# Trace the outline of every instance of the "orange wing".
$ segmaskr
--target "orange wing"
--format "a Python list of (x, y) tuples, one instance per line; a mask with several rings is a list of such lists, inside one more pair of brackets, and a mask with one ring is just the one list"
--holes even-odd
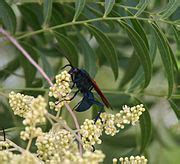
[(110, 104), (104, 94), (102, 93), (95, 80), (91, 79), (91, 81), (93, 85), (94, 88), (101, 98), (101, 99), (107, 108), (111, 108), (112, 109), (111, 105)]

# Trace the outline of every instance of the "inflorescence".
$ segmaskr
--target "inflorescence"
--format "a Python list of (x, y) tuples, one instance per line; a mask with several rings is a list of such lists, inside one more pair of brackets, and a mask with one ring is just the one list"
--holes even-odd
[[(97, 164), (104, 161), (105, 156), (101, 150), (94, 150), (94, 145), (102, 143), (101, 137), (104, 132), (107, 135), (114, 136), (127, 125), (134, 125), (138, 122), (140, 117), (145, 110), (142, 104), (133, 107), (123, 106), (122, 110), (115, 114), (105, 113), (107, 112), (101, 113), (99, 119), (95, 122), (94, 120), (86, 119), (80, 127), (79, 133), (82, 138), (77, 138), (77, 129), (73, 130), (68, 126), (67, 122), (57, 115), (55, 116), (49, 113), (47, 109), (47, 104), (45, 100), (42, 96), (35, 97), (26, 95), (19, 93), (11, 92), (9, 95), (9, 103), (15, 115), (17, 115), (23, 118), (22, 124), (25, 126), (25, 130), (20, 133), (21, 139), (29, 141), (25, 150), (9, 140), (4, 141), (0, 141), (0, 155), (1, 163), (5, 164), (10, 163), (16, 164), (21, 163), (34, 164), (45, 163), (49, 164), (70, 163), (75, 163)], [(63, 106), (65, 102), (69, 104), (69, 99), (71, 91), (70, 85), (71, 81), (71, 78), (67, 71), (63, 71), (62, 73), (56, 76), (56, 80), (54, 85), (50, 87), (49, 96), (55, 99), (55, 101), (50, 101), (49, 104), (50, 108), (59, 111)], [(147, 160), (144, 156), (138, 157), (140, 156), (135, 157), (131, 156), (130, 158), (120, 158), (119, 161), (123, 164), (136, 163), (141, 162), (142, 164), (146, 164)], [(46, 123), (46, 118), (52, 123), (52, 127), (48, 132), (43, 132), (42, 125)], [(33, 139), (37, 149), (35, 153), (30, 152)], [(83, 148), (83, 154), (79, 153), (78, 144), (82, 144)], [(113, 159), (113, 163), (117, 163), (118, 159)]]
[(113, 159), (113, 164), (118, 164), (118, 160), (120, 163), (121, 164), (147, 164), (147, 159), (143, 156), (137, 156), (133, 157), (135, 156), (131, 156), (128, 158), (129, 157), (122, 158), (122, 157), (118, 159), (116, 158)]

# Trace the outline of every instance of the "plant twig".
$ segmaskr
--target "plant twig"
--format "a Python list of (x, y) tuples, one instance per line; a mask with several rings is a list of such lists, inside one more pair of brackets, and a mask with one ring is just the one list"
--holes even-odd
[[(40, 73), (46, 80), (49, 84), (51, 86), (53, 86), (53, 84), (51, 80), (48, 76), (44, 71), (31, 56), (17, 41), (15, 38), (14, 38), (7, 32), (2, 28), (0, 26), (0, 33), (6, 37), (11, 43), (15, 45), (15, 46), (26, 58)], [(76, 116), (70, 107), (66, 102), (65, 105), (67, 109), (71, 115), (75, 124), (77, 130), (81, 129), (80, 128), (79, 124), (77, 120)], [(82, 146), (79, 142), (79, 151), (82, 156)], [(81, 141), (81, 137), (79, 133), (78, 132), (78, 136)]]

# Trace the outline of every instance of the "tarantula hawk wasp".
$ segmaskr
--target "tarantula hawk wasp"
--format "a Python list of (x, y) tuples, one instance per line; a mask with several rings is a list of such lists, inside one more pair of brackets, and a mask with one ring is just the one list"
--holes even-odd
[[(82, 112), (88, 110), (92, 105), (96, 105), (100, 107), (101, 107), (101, 109), (98, 115), (95, 120), (95, 122), (98, 118), (100, 114), (104, 109), (104, 105), (108, 108), (112, 108), (110, 104), (105, 96), (101, 91), (96, 82), (92, 79), (88, 73), (88, 72), (83, 69), (80, 69), (71, 65), (72, 64), (67, 64), (61, 69), (63, 69), (69, 66), (71, 68), (68, 72), (71, 76), (71, 77), (73, 84), (71, 88), (73, 88), (76, 86), (78, 89), (72, 97), (73, 98), (67, 99), (71, 101), (73, 99), (74, 99), (79, 92), (83, 94), (83, 98), (82, 99), (74, 108), (77, 112)], [(100, 102), (96, 100), (92, 92), (93, 89), (97, 92), (101, 99), (103, 103)]]

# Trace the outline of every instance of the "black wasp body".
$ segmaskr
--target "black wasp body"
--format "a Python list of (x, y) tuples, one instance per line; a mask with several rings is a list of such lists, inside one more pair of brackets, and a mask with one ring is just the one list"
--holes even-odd
[[(79, 92), (83, 94), (83, 97), (81, 101), (75, 106), (75, 110), (79, 112), (85, 111), (89, 109), (92, 105), (96, 105), (102, 108), (100, 109), (103, 110), (104, 105), (109, 108), (110, 106), (109, 102), (107, 100), (104, 95), (99, 88), (96, 83), (84, 69), (80, 69), (69, 64), (63, 67), (64, 68), (68, 66), (72, 67), (71, 68), (68, 73), (71, 75), (72, 81), (73, 83), (72, 88), (76, 86), (78, 90), (76, 91), (74, 95), (71, 99), (72, 100), (78, 93)], [(97, 93), (98, 93), (101, 98), (103, 102), (103, 103), (100, 102), (96, 100), (92, 92), (92, 89), (95, 89)]]

